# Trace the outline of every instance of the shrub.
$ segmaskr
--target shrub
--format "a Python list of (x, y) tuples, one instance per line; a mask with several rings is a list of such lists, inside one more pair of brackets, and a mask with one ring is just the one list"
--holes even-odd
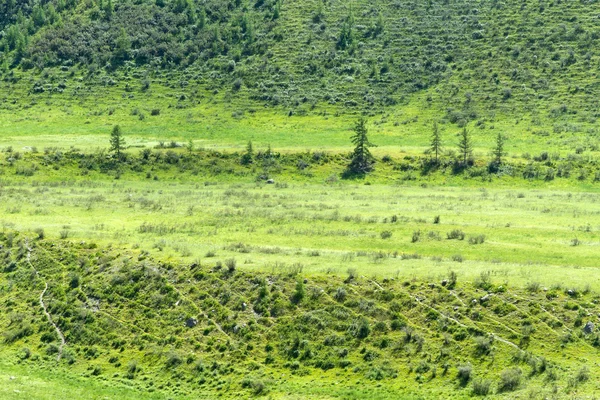
[(522, 375), (522, 371), (518, 368), (509, 368), (511, 369), (506, 369), (501, 372), (500, 381), (498, 385), (498, 391), (501, 392), (513, 391), (517, 389), (521, 382)]
[(299, 304), (304, 298), (306, 293), (305, 290), (304, 284), (302, 279), (298, 279), (297, 283), (296, 284), (295, 290), (293, 294), (291, 299), (292, 303), (297, 304)]
[(450, 271), (448, 279), (447, 288), (450, 289), (450, 290), (455, 288), (457, 281), (457, 275), (455, 271)]
[(485, 235), (476, 235), (478, 236), (473, 236), (469, 237), (469, 243), (472, 244), (483, 244), (485, 241)]
[(382, 239), (388, 239), (392, 237), (392, 232), (390, 231), (382, 231), (380, 235)]
[(472, 377), (472, 364), (468, 363), (458, 367), (458, 369), (457, 378), (462, 386), (466, 386), (471, 379)]
[(235, 259), (233, 258), (231, 258), (225, 261), (225, 265), (227, 266), (229, 272), (231, 273), (235, 272), (237, 263)]
[(480, 355), (486, 355), (490, 353), (492, 348), (492, 341), (489, 337), (479, 336), (475, 338), (476, 352)]
[(462, 230), (456, 229), (455, 229), (450, 232), (447, 233), (447, 238), (450, 240), (456, 239), (457, 240), (464, 240), (465, 236), (465, 234)]
[(170, 353), (167, 358), (167, 359), (165, 363), (166, 367), (170, 369), (175, 368), (183, 363), (182, 359), (178, 354), (174, 353)]
[(36, 233), (39, 240), (43, 240), (45, 237), (45, 233), (43, 228), (37, 228), (36, 230), (35, 228), (35, 233)]
[(343, 287), (339, 287), (334, 294), (334, 299), (340, 302), (342, 302), (346, 299), (346, 295), (347, 295), (345, 290)]
[(583, 366), (575, 375), (572, 379), (569, 380), (569, 385), (573, 387), (576, 386), (581, 383), (588, 381), (590, 378), (590, 371), (588, 367), (587, 366)]
[(463, 256), (460, 254), (456, 254), (451, 257), (452, 261), (459, 262), (461, 262), (461, 264), (464, 260)]
[(360, 339), (364, 339), (369, 335), (371, 331), (369, 321), (365, 317), (360, 317), (355, 319), (349, 328), (349, 333), (356, 338)]
[(539, 282), (529, 282), (526, 286), (526, 290), (531, 293), (535, 293), (539, 291), (541, 286)]
[(412, 237), (411, 242), (414, 243), (419, 241), (421, 237), (421, 230), (413, 232), (413, 233)]
[(348, 268), (347, 271), (348, 276), (347, 280), (350, 281), (355, 279), (357, 275), (357, 270), (354, 268)]
[(475, 287), (480, 288), (484, 290), (488, 290), (492, 287), (491, 278), (491, 272), (489, 271), (484, 271), (475, 279), (474, 284)]
[(260, 379), (255, 378), (251, 377), (247, 377), (242, 380), (241, 384), (242, 388), (246, 388), (251, 389), (254, 394), (258, 395), (266, 393), (268, 389), (267, 386), (266, 382)]
[(473, 382), (473, 394), (476, 395), (481, 396), (485, 396), (489, 394), (491, 386), (491, 381), (487, 379), (479, 378)]

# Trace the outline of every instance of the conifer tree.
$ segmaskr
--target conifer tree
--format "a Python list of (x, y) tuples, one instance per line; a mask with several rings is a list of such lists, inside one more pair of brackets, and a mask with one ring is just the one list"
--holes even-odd
[(465, 126), (460, 135), (460, 140), (458, 146), (460, 154), (462, 158), (462, 164), (466, 167), (470, 157), (471, 157), (473, 150), (470, 134)]
[(119, 160), (122, 158), (122, 153), (125, 147), (125, 140), (123, 137), (122, 131), (119, 125), (115, 125), (113, 129), (111, 134), (110, 141), (110, 147), (109, 151), (114, 152)]
[(247, 165), (252, 164), (254, 156), (254, 152), (252, 143), (253, 142), (249, 141), (246, 148), (246, 152), (242, 155), (241, 160), (241, 164), (243, 165)]
[(373, 170), (374, 158), (370, 152), (368, 147), (374, 147), (374, 145), (368, 141), (368, 131), (366, 125), (366, 121), (364, 118), (360, 118), (357, 122), (354, 128), (354, 134), (351, 139), (355, 147), (352, 153), (352, 158), (350, 164), (348, 165), (347, 172), (354, 175), (363, 175)]
[(431, 143), (430, 150), (432, 154), (433, 152), (435, 159), (435, 163), (438, 164), (439, 162), (439, 156), (442, 151), (442, 141), (440, 132), (436, 121), (433, 125), (433, 130)]
[(494, 162), (498, 165), (502, 164), (502, 157), (506, 154), (504, 150), (504, 147), (506, 138), (499, 132), (496, 139), (496, 145), (492, 153), (494, 157)]

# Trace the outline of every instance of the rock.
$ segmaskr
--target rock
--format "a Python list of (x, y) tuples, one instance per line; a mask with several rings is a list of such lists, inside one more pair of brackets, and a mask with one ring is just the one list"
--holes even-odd
[(194, 318), (190, 318), (186, 320), (185, 324), (188, 328), (192, 328), (196, 326), (198, 324), (198, 320)]
[(482, 303), (488, 301), (491, 297), (491, 295), (489, 294), (486, 295), (480, 298), (480, 302)]
[(247, 305), (244, 301), (242, 304), (242, 311), (245, 311), (247, 309)]
[(273, 184), (275, 183), (274, 179), (268, 179), (266, 183), (269, 184)]
[(478, 302), (478, 300), (477, 299), (473, 299), (472, 302), (472, 304), (476, 305)]
[(571, 289), (570, 288), (567, 292), (567, 293), (569, 296), (573, 296), (575, 295), (575, 291)]
[(587, 322), (583, 329), (584, 333), (586, 334), (590, 334), (594, 332), (594, 328), (595, 328), (594, 324), (591, 322)]
[(442, 280), (441, 284), (444, 288), (448, 283), (448, 281), (446, 280)]
[(428, 288), (434, 288), (435, 286), (435, 284), (431, 283), (427, 285), (430, 287)]
[(453, 310), (456, 311), (460, 310), (459, 309), (459, 307), (458, 306), (454, 306)]
[(305, 278), (303, 281), (304, 284), (307, 284), (308, 283), (308, 279)]

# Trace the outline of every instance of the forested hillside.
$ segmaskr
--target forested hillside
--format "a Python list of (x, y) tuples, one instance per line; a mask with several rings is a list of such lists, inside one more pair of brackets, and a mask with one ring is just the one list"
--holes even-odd
[[(71, 100), (87, 86), (121, 86), (128, 92), (148, 90), (154, 82), (169, 86), (182, 98), (193, 99), (200, 89), (251, 100), (258, 106), (282, 106), (302, 115), (331, 107), (341, 112), (369, 111), (376, 114), (396, 105), (407, 104), (415, 92), (427, 92), (427, 102), (445, 112), (447, 121), (463, 125), (475, 119), (481, 125), (498, 114), (520, 116), (526, 114), (534, 120), (576, 118), (577, 123), (591, 124), (598, 118), (600, 13), (598, 1), (514, 1), (429, 0), (416, 2), (396, 0), (353, 1), (323, 0), (284, 1), (280, 0), (122, 0), (3, 0), (0, 4), (2, 78), (10, 89), (27, 90), (30, 96), (53, 90)], [(572, 124), (557, 124), (557, 132), (573, 130)], [(5, 106), (16, 99), (4, 95)]]

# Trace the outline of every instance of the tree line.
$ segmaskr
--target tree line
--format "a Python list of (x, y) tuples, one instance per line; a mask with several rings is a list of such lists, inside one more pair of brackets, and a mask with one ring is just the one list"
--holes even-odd
[[(368, 131), (366, 127), (366, 119), (360, 118), (356, 123), (354, 129), (354, 133), (351, 139), (355, 147), (352, 153), (351, 160), (344, 174), (347, 176), (363, 176), (373, 171), (375, 162), (374, 156), (370, 153), (369, 148), (375, 146), (368, 138)], [(459, 140), (456, 146), (459, 153), (458, 163), (457, 167), (462, 170), (474, 165), (472, 136), (471, 132), (465, 126), (459, 134)], [(431, 137), (430, 144), (426, 152), (431, 155), (430, 162), (431, 166), (436, 167), (440, 165), (442, 156), (444, 149), (444, 141), (437, 123), (438, 122), (434, 122)], [(493, 158), (489, 165), (490, 172), (496, 172), (503, 162), (503, 158), (506, 154), (505, 149), (506, 138), (502, 133), (498, 133), (492, 153)]]
[[(350, 159), (343, 176), (347, 178), (364, 176), (373, 171), (376, 160), (370, 151), (371, 147), (377, 147), (369, 139), (368, 135), (367, 120), (361, 117), (356, 121), (351, 139), (354, 148), (350, 155)], [(249, 141), (244, 152), (239, 160), (242, 165), (250, 165), (254, 163), (255, 159), (260, 158), (264, 174), (265, 180), (276, 166), (274, 153), (269, 145), (266, 151), (260, 153), (260, 157), (256, 155), (251, 141)], [(459, 134), (459, 140), (456, 145), (460, 156), (456, 159), (458, 168), (462, 170), (468, 168), (474, 164), (472, 134), (465, 126)], [(444, 142), (438, 124), (434, 122), (429, 146), (426, 151), (430, 156), (429, 162), (433, 168), (440, 166), (444, 149)], [(125, 141), (121, 127), (117, 125), (113, 127), (109, 141), (110, 145), (109, 152), (113, 153), (118, 162), (124, 160)], [(505, 149), (506, 138), (502, 133), (498, 133), (492, 153), (492, 159), (488, 167), (491, 172), (497, 172), (506, 154)], [(193, 150), (193, 143), (191, 139), (186, 147), (191, 153)]]

